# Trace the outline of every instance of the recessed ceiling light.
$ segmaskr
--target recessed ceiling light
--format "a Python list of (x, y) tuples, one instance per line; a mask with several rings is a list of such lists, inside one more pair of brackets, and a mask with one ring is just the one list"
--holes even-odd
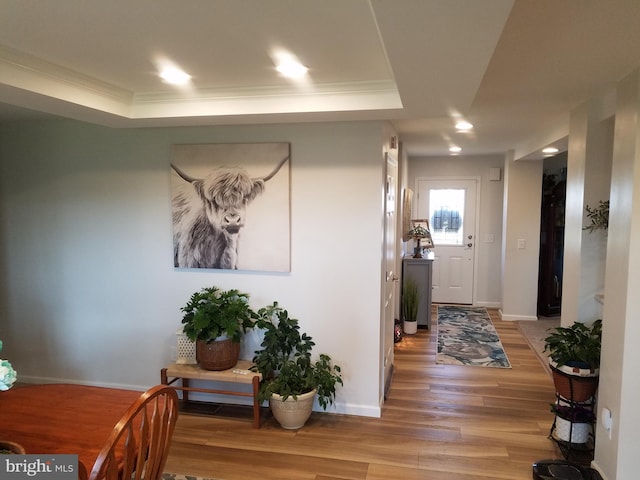
[(284, 49), (276, 49), (271, 52), (271, 57), (276, 67), (276, 70), (282, 75), (291, 79), (301, 79), (305, 77), (309, 69), (299, 61), (295, 55)]
[(292, 79), (300, 78), (304, 77), (308, 72), (308, 68), (292, 58), (288, 58), (283, 60), (276, 66), (276, 70), (284, 76), (288, 78), (294, 78)]
[(458, 146), (451, 146), (449, 149), (450, 152), (453, 153), (458, 153), (462, 151), (462, 148)]
[(554, 147), (547, 147), (543, 149), (542, 152), (546, 154), (551, 154), (558, 153), (559, 151), (559, 149)]
[(468, 131), (473, 129), (473, 124), (467, 121), (463, 120), (460, 120), (456, 122), (455, 127), (458, 131)]
[(182, 70), (176, 67), (165, 67), (160, 73), (160, 77), (166, 82), (173, 85), (184, 85), (190, 81), (191, 76)]

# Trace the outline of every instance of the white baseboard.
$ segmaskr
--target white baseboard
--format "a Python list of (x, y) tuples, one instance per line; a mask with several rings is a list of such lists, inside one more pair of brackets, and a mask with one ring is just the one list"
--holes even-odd
[[(85, 381), (84, 380), (56, 378), (22, 375), (19, 378), (20, 383), (29, 384), (71, 384), (122, 389), (142, 392), (153, 386), (120, 384)], [(381, 406), (375, 406), (347, 404), (337, 402), (327, 408), (326, 412), (331, 413), (380, 418), (381, 416)], [(189, 396), (190, 400), (216, 402), (237, 405), (252, 405), (252, 400), (249, 398), (227, 396), (194, 392)], [(316, 403), (314, 406), (314, 411), (321, 412), (325, 411)]]
[(534, 320), (538, 320), (538, 316), (523, 315), (505, 314), (500, 308), (499, 313), (499, 314), (502, 320), (509, 321), (519, 321), (524, 320), (529, 321)]
[(155, 385), (137, 385), (96, 382), (85, 380), (58, 378), (44, 377), (24, 375), (20, 375), (19, 380), (20, 383), (33, 384), (68, 384), (83, 385), (130, 390), (143, 392)]
[(499, 302), (479, 301), (474, 303), (475, 306), (489, 308), (494, 309), (498, 309), (501, 307), (501, 303)]

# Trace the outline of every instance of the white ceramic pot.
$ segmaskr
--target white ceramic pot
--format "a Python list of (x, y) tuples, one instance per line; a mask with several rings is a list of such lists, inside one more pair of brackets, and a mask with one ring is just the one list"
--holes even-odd
[(587, 423), (573, 423), (556, 415), (555, 434), (556, 438), (563, 441), (580, 444), (588, 442), (591, 425)]
[(409, 334), (409, 335), (418, 333), (417, 332), (417, 321), (409, 322), (404, 320), (403, 325), (403, 330), (405, 334)]
[(312, 412), (313, 404), (316, 393), (315, 389), (312, 391), (304, 394), (298, 395), (296, 399), (290, 396), (285, 401), (279, 394), (273, 394), (270, 400), (270, 405), (273, 415), (282, 427), (286, 429), (298, 429), (302, 427), (309, 418)]

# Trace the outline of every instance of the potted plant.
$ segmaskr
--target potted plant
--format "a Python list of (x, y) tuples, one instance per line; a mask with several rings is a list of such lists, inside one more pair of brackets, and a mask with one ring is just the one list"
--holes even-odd
[[(5, 391), (11, 388), (16, 380), (17, 374), (13, 368), (10, 362), (6, 360), (0, 359), (0, 391)], [(0, 342), (0, 352), (2, 349), (3, 344), (1, 339)]]
[(201, 368), (208, 370), (226, 370), (234, 367), (238, 360), (240, 349), (240, 342), (245, 331), (252, 328), (257, 315), (251, 308), (248, 301), (249, 295), (234, 289), (225, 291), (213, 286), (201, 290), (192, 294), (188, 302), (181, 310), (184, 314), (182, 321), (184, 334), (192, 341), (196, 343), (196, 359)]
[[(14, 385), (17, 375), (10, 362), (6, 360), (0, 359), (0, 391), (7, 391)], [(0, 440), (0, 454), (24, 454), (26, 453), (23, 447), (15, 442)], [(1, 352), (3, 344), (1, 339), (0, 342), (0, 350)]]
[(583, 402), (589, 400), (594, 394), (597, 387), (601, 350), (602, 320), (596, 320), (590, 326), (578, 321), (568, 327), (556, 327), (545, 339), (544, 351), (549, 353), (549, 359), (557, 392), (565, 398), (575, 402)]
[(337, 384), (342, 385), (341, 367), (333, 364), (330, 357), (321, 353), (316, 360), (312, 360), (312, 350), (315, 344), (310, 336), (301, 332), (298, 320), (292, 317), (275, 302), (271, 305), (258, 310), (258, 319), (255, 325), (264, 331), (264, 338), (261, 344), (262, 349), (255, 352), (252, 369), (262, 374), (258, 398), (261, 402), (268, 399), (273, 415), (282, 427), (288, 429), (298, 429), (304, 425), (312, 413), (314, 397), (325, 411), (328, 405), (333, 404)]
[(417, 331), (417, 318), (419, 303), (420, 301), (418, 287), (417, 283), (411, 278), (407, 278), (404, 283), (401, 302), (402, 306), (403, 324), (404, 333), (409, 334), (415, 334)]

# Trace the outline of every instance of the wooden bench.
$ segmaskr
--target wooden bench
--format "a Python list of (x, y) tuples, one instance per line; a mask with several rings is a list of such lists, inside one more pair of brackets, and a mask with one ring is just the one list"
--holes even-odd
[[(165, 385), (172, 385), (175, 389), (183, 392), (183, 402), (189, 402), (189, 392), (198, 392), (212, 394), (253, 397), (253, 428), (260, 428), (260, 403), (258, 399), (258, 394), (261, 374), (249, 370), (252, 363), (246, 360), (241, 360), (232, 369), (220, 371), (213, 371), (201, 369), (196, 365), (173, 364), (161, 369), (161, 383)], [(235, 391), (210, 388), (194, 388), (189, 385), (189, 380), (198, 380), (218, 382), (225, 382), (252, 386), (252, 392)], [(180, 386), (173, 385), (177, 380), (181, 380)]]

